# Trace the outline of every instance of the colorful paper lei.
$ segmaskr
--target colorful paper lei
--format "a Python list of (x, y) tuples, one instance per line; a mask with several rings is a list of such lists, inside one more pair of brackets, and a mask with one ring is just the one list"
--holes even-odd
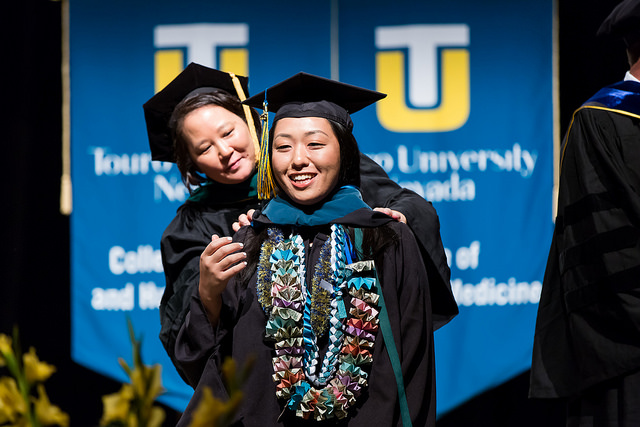
[[(259, 301), (267, 315), (266, 336), (274, 341), (273, 379), (276, 384), (276, 397), (286, 401), (286, 407), (302, 418), (320, 420), (347, 417), (349, 409), (367, 386), (368, 370), (373, 360), (373, 348), (378, 327), (378, 303), (380, 289), (376, 287), (374, 263), (370, 260), (347, 264), (351, 259), (347, 233), (342, 225), (332, 225), (330, 237), (321, 248), (319, 260), (314, 269), (309, 290), (306, 285), (306, 262), (303, 239), (293, 232), (286, 240), (281, 231), (275, 227), (269, 230), (267, 239), (262, 246), (258, 270), (257, 292)], [(318, 366), (319, 361), (317, 341), (329, 328), (329, 345), (324, 355), (322, 365)], [(347, 314), (344, 299), (350, 297), (351, 307)]]

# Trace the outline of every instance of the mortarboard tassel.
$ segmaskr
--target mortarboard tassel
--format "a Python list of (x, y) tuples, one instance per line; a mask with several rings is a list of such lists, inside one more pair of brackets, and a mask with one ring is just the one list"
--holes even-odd
[[(260, 150), (260, 146), (256, 132), (255, 128), (255, 124), (251, 112), (251, 108), (247, 105), (243, 105), (245, 115), (249, 129), (254, 145), (256, 156), (256, 161), (259, 162)], [(234, 73), (229, 73), (230, 76), (237, 94), (241, 102), (245, 100), (246, 96), (242, 88), (240, 81)]]
[(269, 146), (268, 115), (268, 103), (266, 99), (266, 90), (265, 93), (265, 99), (263, 103), (263, 113), (261, 114), (262, 128), (261, 147), (258, 168), (258, 176), (257, 189), (259, 200), (267, 200), (273, 198), (275, 195), (275, 187), (272, 172), (270, 165)]

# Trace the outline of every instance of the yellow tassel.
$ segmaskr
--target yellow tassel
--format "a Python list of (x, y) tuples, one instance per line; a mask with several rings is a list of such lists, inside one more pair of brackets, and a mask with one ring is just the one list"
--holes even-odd
[[(247, 122), (252, 139), (254, 144), (254, 148), (256, 155), (256, 162), (259, 163), (260, 150), (260, 146), (256, 132), (255, 125), (251, 111), (250, 107), (247, 105), (243, 105), (244, 112)], [(241, 102), (247, 98), (242, 88), (240, 81), (234, 73), (229, 73), (238, 96)]]
[(258, 167), (258, 175), (257, 190), (259, 199), (266, 200), (273, 198), (275, 195), (275, 187), (270, 164), (269, 148), (268, 113), (268, 109), (266, 99), (263, 104), (263, 112), (261, 116), (262, 124), (262, 133), (260, 157)]

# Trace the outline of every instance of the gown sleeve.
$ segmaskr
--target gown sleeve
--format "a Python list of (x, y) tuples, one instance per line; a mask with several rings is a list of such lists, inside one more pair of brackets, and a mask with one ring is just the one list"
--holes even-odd
[(227, 220), (222, 213), (212, 214), (207, 214), (184, 204), (178, 211), (177, 215), (164, 232), (161, 241), (162, 260), (166, 281), (166, 285), (160, 305), (160, 316), (161, 324), (160, 339), (168, 355), (184, 379), (183, 373), (176, 363), (174, 349), (178, 332), (184, 322), (194, 288), (197, 289), (199, 278), (199, 259), (202, 252), (209, 243), (213, 234), (221, 236), (229, 235), (229, 226), (222, 222)]
[[(218, 325), (214, 328), (210, 323), (198, 292), (198, 286), (193, 286), (188, 296), (187, 310), (175, 341), (174, 363), (187, 383), (195, 388), (200, 380), (205, 367), (207, 363), (214, 363), (219, 368), (226, 356), (230, 354), (231, 339), (239, 303), (236, 280), (232, 277), (222, 295), (223, 302)], [(244, 241), (247, 227), (243, 227), (234, 237), (234, 241)], [(219, 377), (214, 383), (221, 385), (221, 389), (225, 390)], [(219, 369), (207, 370), (213, 372), (219, 373)], [(210, 377), (207, 382), (212, 382)]]
[(450, 272), (441, 238), (439, 218), (432, 204), (416, 193), (408, 189), (403, 188), (389, 178), (383, 169), (373, 160), (361, 153), (360, 157), (361, 191), (364, 200), (371, 208), (386, 207), (403, 213), (407, 219), (408, 225), (415, 235), (423, 261), (428, 272), (431, 288), (435, 329), (439, 328), (447, 323), (458, 314), (458, 307), (452, 292), (450, 282)]

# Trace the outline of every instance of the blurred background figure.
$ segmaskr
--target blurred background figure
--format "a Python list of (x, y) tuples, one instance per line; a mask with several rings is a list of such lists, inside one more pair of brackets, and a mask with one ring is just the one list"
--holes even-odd
[(537, 398), (567, 398), (567, 426), (640, 426), (640, 111), (640, 0), (627, 0), (617, 5), (598, 30), (598, 36), (624, 41), (629, 65), (624, 80), (602, 89), (576, 110), (562, 145), (558, 207), (555, 230), (546, 270), (537, 321), (531, 376), (530, 396)]

